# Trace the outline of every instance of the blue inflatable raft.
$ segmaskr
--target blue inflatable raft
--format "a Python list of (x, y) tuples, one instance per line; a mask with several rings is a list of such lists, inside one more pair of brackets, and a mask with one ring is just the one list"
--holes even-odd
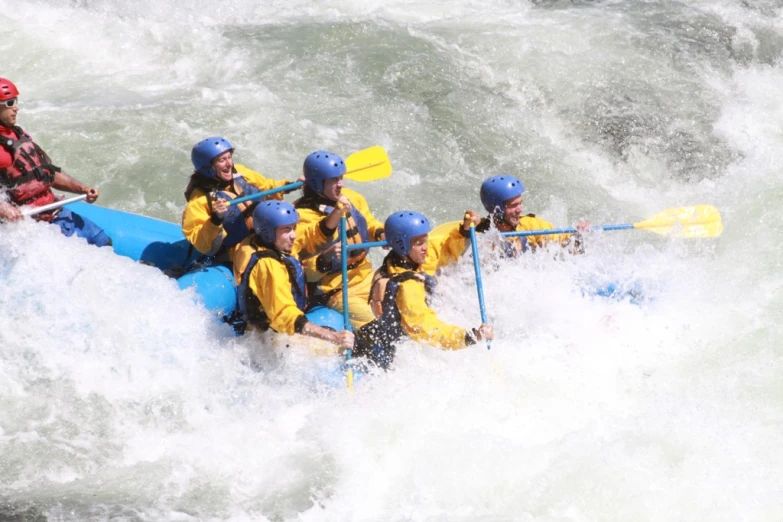
[[(183, 290), (193, 288), (200, 302), (220, 320), (231, 318), (237, 307), (237, 288), (230, 268), (222, 265), (209, 266), (197, 263), (202, 256), (183, 236), (180, 225), (153, 218), (85, 203), (78, 202), (67, 205), (71, 210), (96, 223), (111, 237), (115, 253), (152, 266), (177, 279), (178, 285)], [(315, 356), (313, 366), (306, 374), (307, 381), (314, 385), (341, 388), (346, 386), (346, 363), (338, 358)], [(336, 330), (343, 329), (343, 315), (326, 307), (316, 307), (307, 312), (307, 318), (313, 323)], [(353, 367), (353, 382), (358, 383), (365, 373), (361, 364)]]
[[(237, 289), (231, 268), (221, 265), (206, 266), (197, 262), (203, 256), (192, 247), (182, 233), (180, 225), (149, 217), (81, 202), (69, 204), (68, 208), (100, 226), (111, 237), (115, 253), (155, 267), (172, 276), (176, 276), (180, 289), (193, 288), (200, 300), (207, 309), (214, 312), (220, 317), (230, 317), (237, 308)], [(307, 313), (308, 319), (313, 323), (339, 330), (343, 329), (343, 317), (339, 312), (323, 307), (316, 307)]]

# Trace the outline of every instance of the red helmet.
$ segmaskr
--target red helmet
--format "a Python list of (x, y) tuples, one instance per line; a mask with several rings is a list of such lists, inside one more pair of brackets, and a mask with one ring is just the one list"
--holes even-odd
[(5, 78), (0, 78), (0, 101), (3, 101), (18, 97), (19, 92), (16, 86), (9, 80)]

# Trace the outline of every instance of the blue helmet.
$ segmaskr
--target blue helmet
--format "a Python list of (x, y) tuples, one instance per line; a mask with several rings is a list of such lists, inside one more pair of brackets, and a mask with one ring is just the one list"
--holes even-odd
[(423, 214), (412, 211), (399, 211), (389, 216), (386, 220), (384, 228), (386, 239), (393, 251), (400, 255), (409, 255), (411, 248), (411, 241), (413, 238), (430, 232), (431, 228), (429, 221)]
[(521, 181), (509, 175), (500, 175), (489, 178), (482, 183), (480, 191), (480, 199), (485, 209), (491, 214), (499, 211), (502, 214), (505, 209), (505, 202), (518, 196), (524, 193), (525, 189)]
[(256, 234), (264, 244), (274, 244), (276, 236), (276, 227), (295, 225), (299, 220), (298, 214), (293, 206), (288, 202), (276, 200), (268, 200), (260, 203), (253, 212), (253, 226)]
[(214, 136), (205, 139), (195, 145), (192, 150), (191, 155), (191, 159), (195, 170), (204, 176), (213, 179), (217, 176), (212, 164), (212, 160), (226, 151), (233, 151), (234, 149), (228, 140), (218, 136)]
[(326, 151), (320, 150), (312, 153), (306, 157), (303, 167), (303, 171), (306, 185), (317, 193), (322, 193), (324, 189), (324, 181), (330, 179), (341, 177), (346, 173), (346, 168), (343, 159), (339, 156), (333, 153)]

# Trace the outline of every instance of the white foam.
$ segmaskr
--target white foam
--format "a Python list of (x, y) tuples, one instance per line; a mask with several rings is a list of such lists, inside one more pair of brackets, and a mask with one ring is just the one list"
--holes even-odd
[[(284, 357), (276, 372), (251, 365), (263, 348), (256, 337), (234, 339), (163, 275), (40, 225), (0, 225), (0, 475), (11, 503), (37, 502), (51, 518), (387, 520), (769, 520), (781, 513), (780, 388), (780, 150), (780, 67), (774, 56), (780, 23), (774, 6), (712, 1), (687, 6), (643, 3), (387, 2), (292, 3), (231, 0), (218, 5), (202, 2), (19, 3), (2, 15), (9, 32), (4, 73), (24, 90), (20, 123), (73, 176), (102, 187), (101, 203), (177, 221), (182, 209), (191, 145), (207, 135), (226, 134), (243, 163), (273, 177), (294, 179), (309, 151), (328, 147), (344, 155), (379, 142), (389, 151), (396, 173), (379, 183), (352, 186), (365, 194), (378, 218), (402, 207), (424, 210), (436, 225), (479, 206), (478, 185), (488, 175), (507, 171), (524, 179), (526, 209), (564, 227), (584, 216), (595, 224), (635, 222), (672, 206), (713, 203), (721, 210), (726, 230), (720, 240), (672, 241), (645, 231), (608, 232), (589, 239), (587, 256), (559, 259), (548, 253), (495, 264), (483, 250), (486, 307), (498, 335), (489, 351), (482, 345), (453, 353), (409, 342), (400, 349), (395, 371), (363, 380), (354, 394), (303, 383), (314, 374)], [(433, 304), (446, 321), (475, 328), (480, 318), (469, 259), (443, 277)], [(611, 283), (642, 287), (642, 303), (583, 294), (582, 288)], [(676, 168), (702, 152), (714, 173), (686, 182)], [(604, 133), (604, 111), (622, 105), (617, 135)], [(665, 149), (686, 132), (694, 149)], [(635, 133), (633, 144), (610, 142)]]

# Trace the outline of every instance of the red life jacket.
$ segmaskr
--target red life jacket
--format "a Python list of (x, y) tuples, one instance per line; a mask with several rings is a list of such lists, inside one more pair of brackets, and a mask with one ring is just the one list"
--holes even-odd
[(0, 187), (5, 188), (9, 194), (11, 202), (18, 206), (27, 205), (42, 206), (56, 201), (56, 197), (51, 190), (56, 172), (60, 171), (59, 167), (53, 165), (49, 157), (38, 145), (33, 142), (32, 138), (19, 127), (15, 126), (12, 130), (17, 139), (4, 135), (0, 135), (0, 145), (7, 150), (11, 157), (11, 166), (0, 170)]

